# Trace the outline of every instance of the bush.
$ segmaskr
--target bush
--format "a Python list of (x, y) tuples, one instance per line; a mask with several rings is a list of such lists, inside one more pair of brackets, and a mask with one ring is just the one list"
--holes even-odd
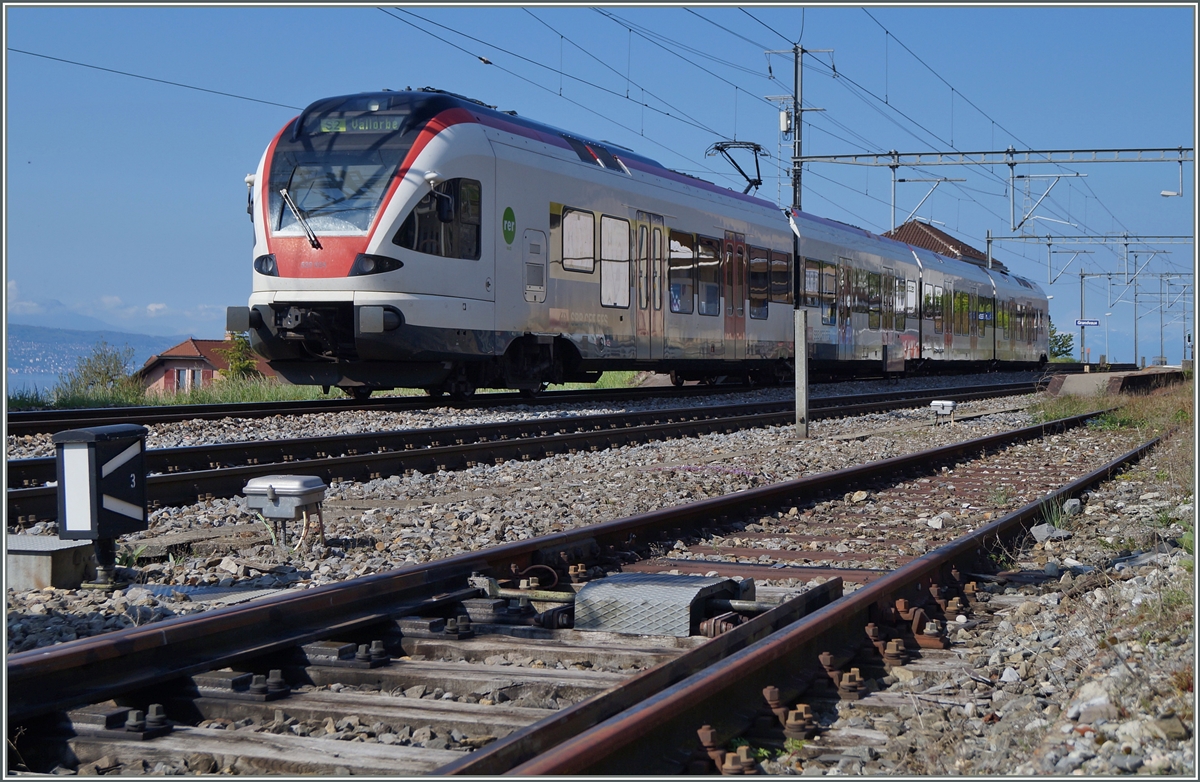
[(228, 368), (219, 372), (226, 379), (245, 379), (261, 377), (261, 373), (257, 370), (256, 357), (251, 348), (248, 336), (243, 333), (233, 335), (229, 348), (217, 348), (216, 352), (226, 360)]
[(95, 345), (91, 354), (79, 358), (75, 368), (61, 375), (53, 392), (56, 407), (83, 407), (137, 405), (143, 403), (144, 391), (139, 380), (129, 371), (134, 352), (130, 346), (120, 350), (102, 341)]

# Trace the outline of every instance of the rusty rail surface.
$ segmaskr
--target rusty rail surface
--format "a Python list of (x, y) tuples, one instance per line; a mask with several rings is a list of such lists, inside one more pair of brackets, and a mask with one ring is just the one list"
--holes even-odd
[(467, 576), (474, 572), (508, 572), (512, 564), (520, 568), (558, 560), (562, 552), (577, 552), (579, 558), (637, 559), (628, 551), (655, 540), (796, 498), (864, 483), (911, 469), (928, 469), (929, 465), (1078, 426), (1098, 414), (1093, 412), (973, 440), (659, 510), (382, 573), (234, 606), (10, 655), (7, 659), (7, 708), (10, 721), (110, 698), (120, 693), (330, 636), (331, 632), (352, 632), (434, 604), (462, 599)]
[(928, 597), (928, 585), (950, 583), (950, 569), (972, 563), (990, 543), (1022, 532), (1053, 503), (1075, 496), (1146, 454), (1163, 438), (1157, 437), (1047, 496), (924, 555), (900, 569), (637, 704), (627, 710), (514, 767), (495, 768), (489, 765), (489, 755), (501, 751), (503, 742), (476, 753), (458, 763), (443, 768), (440, 773), (506, 773), (519, 776), (585, 774), (680, 774), (700, 745), (696, 729), (710, 725), (712, 740), (718, 747), (745, 730), (762, 711), (765, 687), (778, 687), (781, 701), (792, 701), (809, 684), (806, 677), (797, 673), (816, 671), (815, 677), (823, 677), (819, 654), (832, 649), (861, 646), (866, 624), (879, 621), (896, 599)]

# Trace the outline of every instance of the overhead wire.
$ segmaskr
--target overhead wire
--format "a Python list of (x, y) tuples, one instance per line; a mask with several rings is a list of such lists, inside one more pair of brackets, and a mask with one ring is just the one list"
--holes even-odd
[[(570, 43), (589, 57), (615, 74), (621, 76), (620, 72), (589, 51), (536, 15), (528, 7), (523, 10), (562, 39)], [(637, 82), (630, 79), (630, 83), (637, 87), (645, 93), (677, 112), (682, 116), (692, 120), (694, 125), (706, 130), (716, 136), (721, 136), (716, 131), (703, 125), (685, 112), (649, 90)]]
[[(426, 18), (405, 9), (395, 9), (427, 23), (456, 34), (480, 44), (504, 53), (535, 66), (542, 68), (609, 94), (615, 97), (637, 103), (634, 99), (618, 91), (582, 78), (516, 53), (502, 47)], [(720, 136), (718, 132), (686, 116), (680, 117), (647, 104), (642, 103), (643, 107), (715, 135)], [(383, 8), (378, 9), (395, 18), (400, 19)]]
[[(510, 69), (490, 61), (486, 61), (488, 65), (496, 68), (580, 108), (612, 123), (683, 159), (688, 160), (715, 176), (734, 181), (734, 175), (716, 171), (681, 154), (676, 150), (618, 121), (607, 115), (566, 96), (560, 95), (552, 89), (541, 84)], [(482, 59), (479, 55), (411, 22), (393, 14), (384, 9), (380, 9), (392, 17), (476, 59)], [(484, 41), (483, 45), (491, 46)]]
[(143, 75), (42, 54), (12, 47), (7, 47), (7, 51), (18, 53), (30, 56), (129, 77), (227, 97), (300, 111), (304, 108), (236, 94)]

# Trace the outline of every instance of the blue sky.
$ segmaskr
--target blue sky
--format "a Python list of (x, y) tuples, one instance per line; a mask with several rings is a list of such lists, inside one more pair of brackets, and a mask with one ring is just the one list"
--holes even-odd
[[(792, 92), (792, 56), (763, 54), (765, 49), (834, 49), (805, 56), (804, 93), (805, 117), (805, 155), (904, 152), (1195, 147), (1196, 15), (1192, 5), (1108, 7), (693, 6), (332, 7), (5, 7), (5, 266), (9, 321), (219, 338), (227, 305), (245, 303), (250, 290), (251, 238), (243, 177), (254, 170), (269, 139), (303, 107), (321, 97), (375, 89), (432, 86), (477, 98), (502, 109), (629, 147), (672, 167), (741, 190), (744, 182), (724, 160), (704, 152), (723, 137), (760, 143), (767, 152), (761, 196), (787, 204), (789, 141), (780, 142), (777, 105), (763, 98)], [(1160, 196), (1179, 189), (1180, 166), (1173, 162), (1021, 166), (1018, 175), (1086, 174), (1060, 180), (1029, 221), (1042, 242), (997, 241), (993, 253), (1012, 269), (1049, 287), (1052, 319), (1066, 331), (1080, 314), (1080, 271), (1123, 278), (1125, 263), (1115, 245), (1054, 246), (1048, 280), (1046, 236), (1126, 233), (1139, 236), (1195, 236), (1195, 167), (1183, 165), (1183, 197)], [(986, 233), (1011, 237), (1007, 170), (976, 167), (901, 168), (901, 178), (953, 177), (925, 200), (916, 214), (983, 250)], [(889, 169), (813, 163), (804, 172), (803, 209), (882, 233), (891, 226)], [(1133, 360), (1133, 290), (1088, 277), (1085, 316), (1108, 322), (1109, 352), (1120, 361)], [(1192, 279), (1165, 281), (1164, 340), (1168, 359), (1179, 361), (1185, 323), (1192, 325)], [(1136, 245), (1146, 274), (1188, 273), (1195, 267), (1192, 243)], [(1159, 277), (1145, 277), (1139, 293), (1140, 354), (1159, 353)], [(926, 196), (931, 183), (897, 184), (898, 221)], [(1051, 179), (1018, 182), (1016, 209), (1038, 200)], [(253, 99), (246, 100), (45, 59), (51, 57)], [(1087, 333), (1093, 360), (1105, 349), (1104, 325)]]

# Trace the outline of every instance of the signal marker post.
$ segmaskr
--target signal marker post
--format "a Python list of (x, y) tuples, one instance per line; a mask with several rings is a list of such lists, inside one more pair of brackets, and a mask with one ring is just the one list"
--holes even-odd
[(147, 428), (136, 425), (121, 424), (58, 432), (53, 437), (57, 458), (59, 538), (63, 540), (92, 540), (97, 562), (97, 581), (83, 583), (84, 588), (111, 590), (119, 586), (114, 580), (116, 560), (115, 541), (119, 536), (148, 529), (144, 457)]
[(798, 436), (804, 439), (809, 438), (808, 425), (808, 396), (807, 335), (807, 310), (798, 307), (794, 312), (794, 329), (795, 401), (796, 427)]

